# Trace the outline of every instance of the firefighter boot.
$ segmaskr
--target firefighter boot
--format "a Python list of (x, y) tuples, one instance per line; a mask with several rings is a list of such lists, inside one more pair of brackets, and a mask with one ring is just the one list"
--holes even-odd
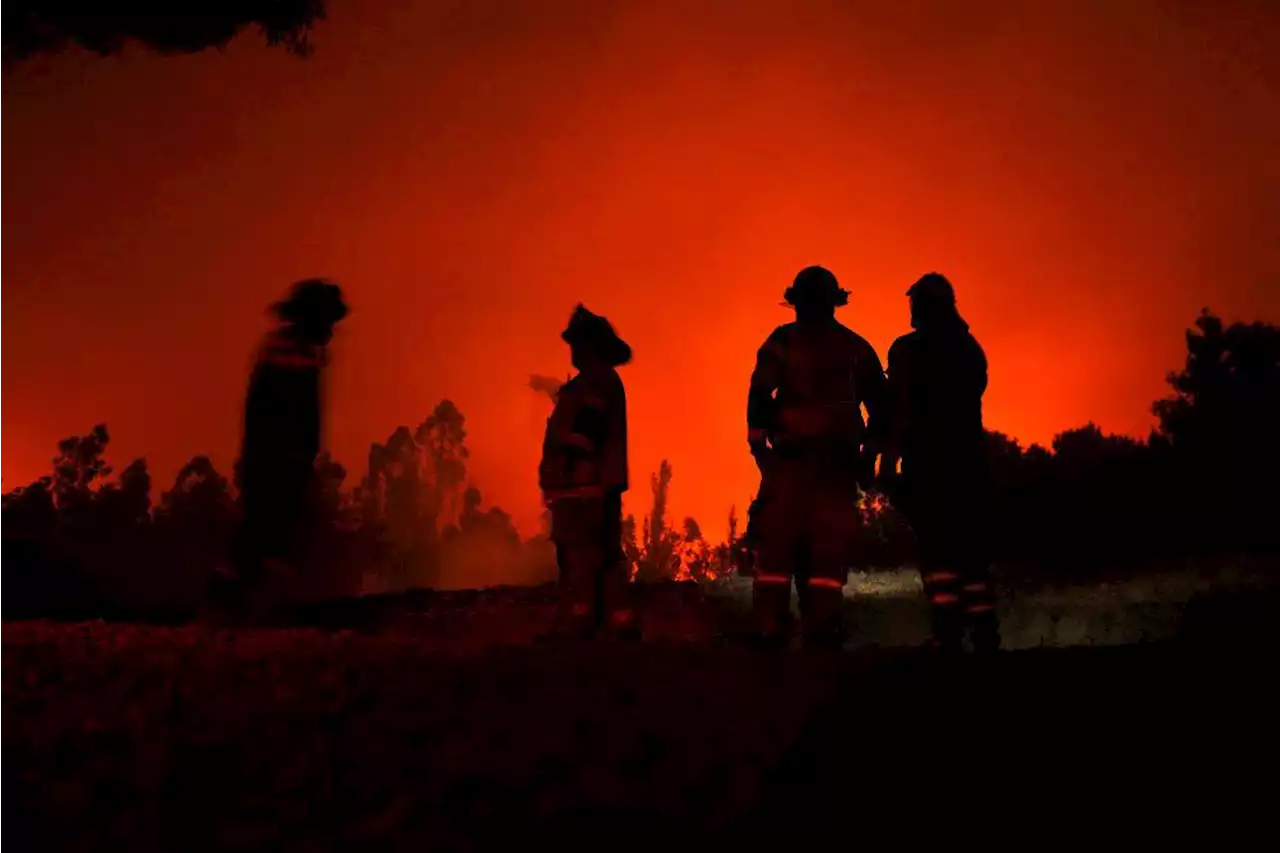
[(992, 584), (985, 567), (978, 565), (976, 569), (969, 572), (967, 582), (961, 587), (961, 598), (974, 652), (978, 654), (987, 654), (999, 650), (1001, 642), (996, 598)]
[(960, 610), (953, 605), (942, 605), (934, 604), (931, 611), (932, 636), (931, 645), (946, 654), (959, 654), (963, 652), (964, 624)]
[(999, 620), (996, 611), (992, 610), (969, 615), (970, 636), (975, 654), (986, 655), (999, 651), (1002, 640), (1000, 632)]
[(803, 641), (805, 648), (815, 649), (838, 650), (842, 647), (845, 639), (842, 615), (843, 600), (842, 583), (837, 580), (821, 577), (813, 577), (808, 579), (804, 593), (801, 597), (801, 614), (803, 629)]
[(793, 626), (790, 608), (791, 598), (791, 576), (757, 574), (753, 586), (753, 629), (750, 641), (752, 645), (764, 649), (780, 649), (789, 646)]

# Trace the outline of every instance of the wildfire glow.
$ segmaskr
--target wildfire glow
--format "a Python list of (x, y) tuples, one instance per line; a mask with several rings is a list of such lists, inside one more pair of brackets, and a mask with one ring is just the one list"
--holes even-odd
[(337, 2), (304, 62), (250, 38), (192, 57), (127, 56), (101, 61), (75, 53), (5, 71), (5, 197), (4, 488), (45, 475), (55, 441), (107, 422), (117, 467), (144, 455), (159, 489), (197, 452), (228, 472), (237, 452), (246, 370), (270, 304), (298, 277), (328, 275), (348, 289), (353, 312), (336, 336), (327, 390), (326, 444), (359, 480), (371, 445), (450, 398), (468, 418), (468, 478), (532, 536), (543, 512), (535, 476), (544, 416), (538, 398), (569, 369), (561, 331), (577, 301), (609, 317), (636, 352), (626, 369), (633, 486), (627, 510), (642, 517), (649, 499), (644, 480), (666, 458), (678, 473), (670, 517), (696, 516), (712, 543), (723, 540), (725, 511), (759, 483), (744, 441), (744, 392), (756, 348), (790, 314), (777, 304), (790, 277), (810, 262), (830, 266), (853, 293), (841, 317), (882, 353), (909, 326), (904, 288), (930, 268), (948, 273), (992, 367), (987, 422), (1028, 445), (1091, 419), (1108, 431), (1145, 436), (1151, 404), (1183, 357), (1182, 330), (1206, 303), (1230, 317), (1275, 317), (1280, 306), (1276, 195), (1280, 174), (1275, 3), (887, 3), (742, 1), (730, 3), (578, 2), (444, 3)]

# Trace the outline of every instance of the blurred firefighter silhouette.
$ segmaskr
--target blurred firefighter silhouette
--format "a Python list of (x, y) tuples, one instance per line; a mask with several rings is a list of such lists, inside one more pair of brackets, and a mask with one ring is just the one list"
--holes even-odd
[(868, 342), (835, 319), (835, 308), (847, 304), (848, 294), (827, 269), (815, 266), (802, 270), (785, 293), (785, 302), (796, 310), (796, 320), (773, 330), (759, 350), (750, 383), (747, 408), (748, 442), (762, 475), (760, 493), (749, 525), (756, 564), (753, 595), (758, 640), (769, 647), (789, 642), (791, 585), (794, 577), (800, 601), (803, 636), (807, 645), (831, 647), (842, 644), (841, 604), (859, 511), (859, 487), (871, 485), (885, 383), (881, 361)]
[(561, 609), (553, 636), (587, 638), (603, 632), (620, 639), (638, 639), (640, 631), (636, 612), (630, 602), (628, 568), (622, 548), (622, 494), (628, 489), (627, 422), (625, 389), (617, 368), (631, 361), (631, 349), (616, 333), (609, 321), (578, 304), (561, 338), (570, 346), (575, 375), (559, 387), (545, 433), (538, 483), (551, 513), (551, 537), (555, 544), (561, 584)]
[(279, 323), (263, 339), (250, 377), (244, 411), (243, 440), (238, 472), (242, 525), (237, 544), (237, 573), (233, 603), (242, 606), (266, 576), (287, 581), (294, 573), (299, 556), (300, 528), (304, 522), (315, 475), (315, 462), (321, 446), (321, 374), (328, 360), (328, 347), (336, 325), (349, 313), (339, 286), (322, 279), (310, 279), (294, 284), (287, 298), (271, 307)]
[[(913, 331), (895, 340), (888, 355), (888, 379), (892, 411), (889, 447), (881, 463), (882, 488), (907, 518), (917, 537), (924, 588), (930, 601), (935, 643), (948, 651), (961, 650), (966, 630), (977, 652), (999, 649), (1000, 637), (987, 551), (988, 476), (981, 401), (989, 379), (985, 353), (958, 312), (953, 285), (939, 273), (928, 273), (908, 290)], [(894, 473), (900, 458), (901, 475)]]

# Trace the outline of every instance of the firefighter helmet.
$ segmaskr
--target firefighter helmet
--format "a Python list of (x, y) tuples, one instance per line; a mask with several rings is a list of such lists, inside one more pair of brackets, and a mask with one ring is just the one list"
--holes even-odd
[(824, 267), (815, 265), (804, 268), (796, 276), (792, 284), (784, 293), (785, 304), (795, 306), (806, 303), (813, 304), (825, 304), (837, 307), (847, 305), (849, 292), (840, 287), (834, 274)]

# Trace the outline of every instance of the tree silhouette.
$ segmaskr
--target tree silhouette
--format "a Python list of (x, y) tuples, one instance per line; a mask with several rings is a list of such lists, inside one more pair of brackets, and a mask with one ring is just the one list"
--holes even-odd
[(650, 481), (652, 498), (651, 510), (643, 521), (643, 534), (644, 548), (637, 574), (637, 580), (646, 582), (667, 579), (674, 571), (674, 557), (675, 537), (667, 527), (666, 516), (673, 471), (669, 461), (664, 459), (660, 462), (659, 470), (651, 475)]
[(61, 507), (83, 506), (91, 498), (94, 485), (109, 476), (112, 470), (103, 457), (110, 439), (106, 426), (99, 423), (87, 436), (72, 436), (58, 443), (58, 454), (53, 460), (54, 472), (52, 486), (55, 502)]
[(3, 532), (6, 543), (14, 541), (41, 542), (52, 536), (57, 519), (57, 511), (51, 486), (52, 478), (44, 477), (27, 486), (15, 489), (3, 496)]
[(727, 575), (737, 567), (738, 553), (740, 546), (741, 538), (739, 530), (739, 519), (737, 514), (736, 505), (731, 505), (727, 518), (727, 539), (717, 547), (715, 553), (717, 565), (717, 570), (720, 575)]
[(1274, 445), (1274, 441), (1257, 441), (1266, 436), (1274, 437), (1280, 424), (1280, 327), (1262, 323), (1235, 323), (1228, 327), (1206, 309), (1186, 336), (1188, 354), (1183, 369), (1167, 376), (1174, 395), (1153, 404), (1153, 413), (1159, 418), (1159, 432), (1175, 446), (1198, 452), (1248, 445), (1251, 452), (1260, 449), (1261, 444)]
[[(1152, 405), (1160, 425), (1146, 441), (1106, 433), (1093, 423), (1059, 433), (1048, 448), (1022, 445), (997, 431), (987, 433), (988, 484), (973, 483), (972, 499), (989, 498), (990, 554), (1008, 572), (1063, 578), (1180, 557), (1267, 552), (1280, 548), (1280, 459), (1280, 329), (1267, 323), (1227, 324), (1205, 311), (1188, 334), (1186, 364), (1168, 377), (1172, 394)], [(205, 456), (191, 459), (152, 508), (147, 462), (135, 459), (114, 477), (106, 457), (111, 434), (100, 424), (86, 434), (60, 440), (48, 475), (2, 496), (7, 617), (54, 615), (82, 618), (196, 601), (210, 565), (229, 559), (237, 518), (230, 485)], [(522, 541), (507, 512), (485, 505), (480, 490), (467, 482), (466, 418), (446, 399), (415, 430), (403, 425), (370, 449), (366, 474), (351, 490), (346, 469), (325, 453), (316, 458), (316, 512), (307, 524), (308, 571), (327, 595), (358, 590), (366, 572), (385, 575), (399, 587), (547, 581), (556, 573), (545, 512), (542, 535)], [(674, 530), (668, 519), (673, 469), (665, 459), (650, 477), (651, 504), (640, 525), (633, 514), (624, 518), (620, 541), (636, 580), (709, 579), (733, 564), (739, 537), (737, 511), (730, 510), (727, 542), (712, 547), (692, 517)], [(864, 495), (853, 560), (863, 568), (911, 565), (915, 557), (910, 527), (884, 494)]]
[(223, 555), (227, 549), (234, 524), (235, 504), (227, 478), (218, 472), (207, 456), (197, 456), (186, 463), (177, 473), (173, 486), (162, 494), (157, 511), (157, 520), (170, 527), (182, 539), (208, 555)]
[(402, 426), (396, 429), (384, 444), (375, 443), (370, 448), (367, 473), (360, 488), (361, 518), (362, 527), (371, 537), (382, 542), (391, 557), (391, 564), (386, 567), (387, 581), (394, 585), (409, 584), (414, 574), (414, 564), (422, 561), (424, 553), (436, 539), (435, 516), (429, 511), (423, 487), (418, 447), (408, 427)]
[(152, 482), (145, 459), (137, 459), (130, 463), (123, 471), (118, 482), (103, 486), (96, 497), (105, 523), (112, 527), (126, 527), (150, 522), (151, 500), (150, 495)]
[(636, 520), (634, 514), (629, 514), (623, 519), (621, 536), (623, 553), (630, 567), (630, 576), (633, 580), (637, 577), (644, 554), (644, 550), (640, 546)]
[(705, 538), (696, 520), (692, 517), (686, 517), (683, 523), (681, 533), (674, 538), (672, 545), (672, 559), (675, 579), (705, 581), (714, 579), (718, 573), (718, 564), (715, 550)]
[(1212, 496), (1200, 509), (1207, 525), (1254, 548), (1272, 550), (1280, 547), (1280, 526), (1273, 522), (1280, 514), (1280, 500), (1275, 487), (1280, 472), (1280, 352), (1280, 326), (1258, 322), (1226, 325), (1206, 308), (1186, 335), (1187, 355), (1183, 369), (1167, 376), (1174, 394), (1152, 405), (1160, 424), (1155, 439), (1169, 449), (1167, 469), (1178, 469), (1178, 481), (1165, 484), (1172, 491), (1180, 491), (1183, 503)]
[(193, 53), (227, 44), (246, 27), (257, 27), (270, 46), (280, 45), (297, 55), (309, 54), (311, 28), (325, 17), (325, 0), (187, 0), (181, 3), (158, 3), (141, 0), (8, 0), (1, 11), (3, 31), (3, 57), (8, 62), (60, 51), (72, 44), (103, 56), (119, 53), (130, 40), (162, 55)]
[(466, 482), (468, 450), (466, 446), (465, 418), (452, 401), (446, 399), (440, 402), (429, 416), (418, 427), (413, 437), (416, 444), (425, 450), (432, 479), (437, 517), (443, 522), (455, 522), (461, 511), (461, 490)]

